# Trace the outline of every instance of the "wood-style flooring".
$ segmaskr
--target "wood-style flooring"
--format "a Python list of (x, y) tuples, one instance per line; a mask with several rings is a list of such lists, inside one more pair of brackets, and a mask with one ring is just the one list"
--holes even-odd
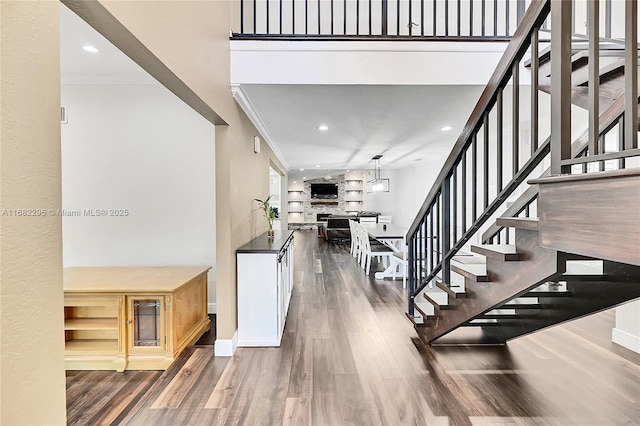
[(67, 372), (68, 424), (177, 425), (473, 425), (640, 425), (640, 355), (610, 343), (615, 311), (607, 311), (514, 340), (503, 346), (424, 346), (404, 315), (406, 294), (399, 281), (380, 281), (365, 275), (348, 253), (348, 246), (327, 243), (310, 230), (295, 233), (295, 285), (282, 344), (280, 348), (238, 348), (233, 358), (215, 358), (210, 344), (190, 347), (166, 372)]

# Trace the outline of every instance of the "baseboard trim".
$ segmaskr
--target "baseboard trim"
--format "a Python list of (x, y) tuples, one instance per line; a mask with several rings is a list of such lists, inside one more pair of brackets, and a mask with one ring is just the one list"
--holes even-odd
[(233, 356), (238, 345), (238, 335), (236, 330), (231, 340), (227, 340), (221, 339), (216, 339), (214, 346), (214, 356), (226, 357)]
[(617, 328), (612, 329), (612, 341), (617, 344), (637, 353), (640, 353), (640, 337), (639, 337)]
[(208, 303), (208, 314), (216, 314), (217, 312), (217, 304), (215, 303)]

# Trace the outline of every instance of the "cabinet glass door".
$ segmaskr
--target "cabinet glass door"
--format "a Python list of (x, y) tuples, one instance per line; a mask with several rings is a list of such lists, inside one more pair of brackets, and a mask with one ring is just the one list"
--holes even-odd
[(129, 306), (129, 319), (128, 319), (131, 347), (150, 348), (158, 348), (163, 346), (164, 333), (162, 319), (162, 307), (163, 297), (150, 297), (148, 298), (131, 298)]

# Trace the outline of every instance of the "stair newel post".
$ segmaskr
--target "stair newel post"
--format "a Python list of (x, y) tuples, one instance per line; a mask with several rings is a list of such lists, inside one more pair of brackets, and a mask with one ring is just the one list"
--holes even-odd
[(442, 280), (446, 285), (450, 285), (450, 263), (451, 233), (451, 177), (450, 175), (443, 180), (441, 189), (442, 197), (442, 227), (441, 231), (442, 243), (441, 249), (443, 254), (442, 261)]
[(631, 118), (624, 120), (624, 125), (625, 131), (624, 144), (625, 150), (638, 148), (637, 140), (638, 124), (637, 120), (638, 112), (637, 92), (638, 88), (637, 79), (637, 70), (638, 64), (637, 51), (638, 47), (637, 36), (637, 0), (625, 0), (625, 63), (624, 67), (625, 85), (625, 117)]
[(599, 2), (593, 1), (587, 3), (588, 11), (588, 35), (589, 41), (588, 74), (589, 134), (589, 141), (588, 143), (589, 155), (596, 155), (600, 153), (599, 138), (599, 96), (599, 87), (600, 83), (599, 68), (599, 57), (600, 53), (599, 48), (600, 43), (599, 36)]
[(408, 252), (408, 273), (409, 277), (408, 290), (409, 297), (408, 298), (408, 314), (413, 317), (415, 313), (414, 310), (414, 298), (413, 294), (416, 288), (417, 274), (416, 272), (418, 260), (416, 258), (416, 238), (415, 233), (409, 237)]
[(570, 166), (562, 164), (563, 160), (571, 159), (571, 51), (572, 1), (551, 1), (551, 121), (551, 175), (558, 175), (570, 172)]

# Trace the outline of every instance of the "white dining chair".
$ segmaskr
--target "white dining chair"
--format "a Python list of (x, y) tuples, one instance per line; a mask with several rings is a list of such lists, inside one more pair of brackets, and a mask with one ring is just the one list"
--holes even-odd
[(367, 275), (370, 273), (371, 259), (375, 258), (385, 266), (395, 262), (394, 251), (390, 248), (382, 244), (372, 244), (365, 228), (358, 224), (358, 228), (360, 228), (361, 238), (361, 265)]
[(357, 233), (357, 231), (354, 226), (357, 223), (353, 220), (349, 220), (350, 234), (351, 239), (350, 252), (352, 256), (358, 258), (360, 249), (359, 241), (359, 237)]

